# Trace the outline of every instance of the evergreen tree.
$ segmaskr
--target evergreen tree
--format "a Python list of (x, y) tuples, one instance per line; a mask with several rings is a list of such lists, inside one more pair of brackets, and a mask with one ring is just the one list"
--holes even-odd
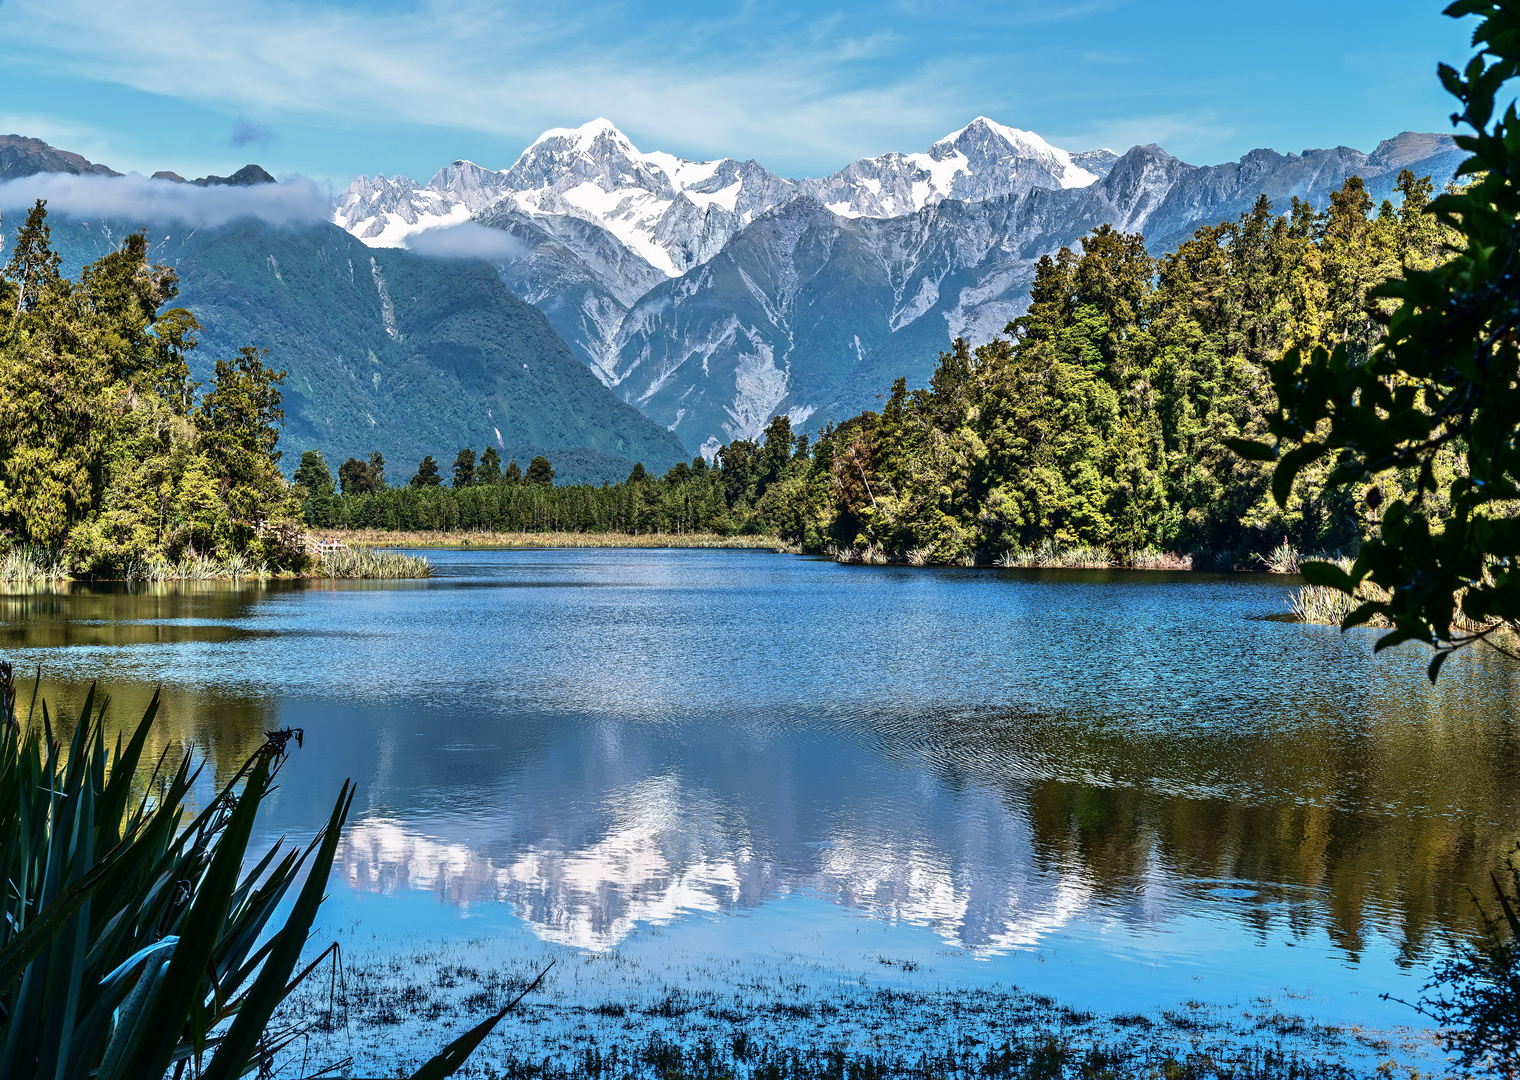
[(307, 489), (311, 496), (332, 495), (334, 488), (334, 481), (328, 465), (323, 454), (317, 450), (308, 450), (303, 452), (300, 463), (293, 477), (294, 483)]
[(365, 463), (354, 457), (350, 457), (339, 468), (339, 481), (343, 495), (354, 495), (370, 493), (371, 489), (368, 469)]
[(424, 488), (442, 485), (442, 478), (439, 474), (437, 462), (431, 455), (427, 455), (420, 462), (417, 470), (408, 485), (413, 488)]
[(503, 475), (502, 479), (504, 484), (514, 485), (518, 483), (522, 480), (522, 473), (516, 461), (512, 459)]
[(636, 485), (645, 481), (647, 477), (646, 471), (642, 462), (637, 462), (631, 471), (626, 481), (630, 485)]
[(452, 470), (452, 486), (457, 489), (471, 486), (475, 483), (476, 463), (476, 455), (472, 448), (466, 447), (458, 452)]
[(501, 460), (495, 447), (488, 446), (481, 456), (477, 470), (477, 482), (483, 485), (494, 485), (500, 482), (502, 477)]
[(42, 202), (30, 212), (0, 282), (0, 523), (15, 539), (56, 546), (65, 540), (72, 569), (104, 573), (179, 557), (187, 548), (223, 556), (241, 553), (290, 567), (305, 559), (297, 538), (300, 507), (277, 467), (283, 374), (264, 365), (264, 354), (251, 348), (216, 363), (215, 382), (197, 406), (187, 358), (196, 345), (197, 320), (186, 310), (163, 308), (179, 291), (172, 269), (148, 265), (146, 237), (132, 233), (118, 248), (85, 267), (77, 284), (61, 277)]
[(552, 486), (554, 477), (554, 470), (550, 462), (544, 457), (540, 455), (533, 458), (530, 462), (525, 478), (528, 484), (547, 487)]
[(378, 492), (385, 490), (387, 486), (384, 457), (379, 451), (369, 453), (367, 464), (369, 491)]

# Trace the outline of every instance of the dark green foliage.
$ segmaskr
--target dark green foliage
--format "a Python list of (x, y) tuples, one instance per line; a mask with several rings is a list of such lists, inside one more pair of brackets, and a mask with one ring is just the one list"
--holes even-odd
[(188, 310), (164, 307), (178, 292), (176, 275), (166, 267), (149, 264), (146, 238), (137, 232), (81, 270), (77, 283), (61, 276), (42, 202), (30, 212), (0, 283), (0, 529), (17, 541), (65, 549), (72, 570), (93, 573), (147, 572), (187, 555), (249, 556), (291, 568), (305, 563), (296, 537), (299, 504), (278, 472), (283, 373), (267, 367), (263, 352), (246, 346), (215, 362), (210, 386), (197, 405), (189, 361), (200, 326)]
[(325, 458), (320, 451), (308, 450), (303, 452), (300, 463), (293, 477), (295, 494), (302, 499), (302, 515), (308, 523), (321, 526), (331, 526), (334, 503), (333, 497), (335, 488), (334, 479)]
[(1496, 116), (1496, 101), (1508, 100), (1520, 70), (1520, 5), (1510, 0), (1461, 0), (1446, 10), (1453, 17), (1481, 16), (1473, 41), (1479, 50), (1462, 73), (1442, 64), (1439, 77), (1462, 107), (1451, 119), (1472, 131), (1455, 139), (1471, 156), (1457, 171), (1472, 182), (1435, 199), (1410, 247), (1434, 246), (1444, 226), (1453, 258), (1378, 285), (1373, 294), (1389, 302), (1386, 341), (1371, 349), (1362, 327), (1326, 347), (1290, 350), (1271, 370), (1281, 405), (1270, 422), (1276, 445), (1241, 445), (1241, 452), (1277, 462), (1272, 488), (1282, 503), (1304, 471), (1329, 465), (1328, 488), (1359, 499), (1376, 521), (1376, 529), (1348, 572), (1324, 563), (1303, 568), (1309, 580), (1354, 594), (1363, 581), (1372, 581), (1388, 598), (1364, 602), (1346, 617), (1348, 627), (1380, 616), (1394, 627), (1378, 641), (1379, 649), (1412, 639), (1436, 648), (1428, 670), (1433, 680), (1450, 652), (1482, 639), (1520, 656), (1503, 632), (1520, 626), (1520, 520), (1514, 511), (1520, 498), (1520, 287), (1520, 159), (1515, 153), (1520, 126), (1513, 104)]
[(471, 486), (476, 480), (476, 456), (472, 448), (466, 447), (459, 451), (454, 462), (452, 472), (452, 486), (457, 489)]
[(319, 450), (308, 450), (303, 452), (299, 465), (293, 477), (293, 482), (304, 487), (310, 497), (331, 496), (334, 491), (334, 479), (325, 458)]
[[(287, 441), (324, 448), (333, 463), (377, 448), (391, 461), (413, 461), (442, 447), (497, 445), (525, 461), (542, 452), (563, 466), (563, 449), (589, 449), (616, 463), (595, 473), (595, 481), (619, 479), (637, 459), (663, 468), (687, 455), (677, 438), (610, 391), (568, 349), (538, 310), (512, 294), (486, 262), (427, 260), (401, 249), (372, 249), (328, 222), (287, 229), (247, 221), (213, 229), (187, 230), (167, 221), (151, 228), (153, 259), (174, 267), (181, 291), (177, 300), (202, 323), (202, 349), (190, 359), (195, 378), (209, 379), (209, 360), (196, 364), (195, 355), (229, 355), (246, 343), (265, 347), (289, 373), (284, 387)], [(106, 237), (131, 234), (135, 224), (94, 219), (55, 222), (54, 233), (69, 265), (84, 264), (115, 245)]]
[(441, 485), (442, 479), (439, 474), (437, 462), (431, 455), (427, 455), (420, 462), (417, 470), (408, 485), (413, 488), (425, 488)]
[(1496, 911), (1477, 905), (1484, 934), (1478, 945), (1466, 945), (1457, 955), (1441, 964), (1425, 987), (1427, 993), (1419, 1009), (1438, 1024), (1464, 1072), (1483, 1071), (1498, 1076), (1513, 1076), (1513, 1064), (1520, 1059), (1520, 871), (1512, 854), (1508, 868), (1509, 888), (1493, 875)]
[[(55, 738), (45, 703), (35, 722), (0, 721), (0, 851), (7, 888), (0, 900), (0, 1074), (17, 1078), (162, 1076), (175, 1060), (194, 1058), (197, 1076), (235, 1078), (254, 1063), (260, 1037), (276, 1048), (299, 1036), (299, 1029), (266, 1031), (275, 1007), (284, 998), (324, 889), (353, 792), (346, 784), (323, 831), (302, 851), (277, 845), (256, 862), (245, 858), (254, 816), (274, 780), (294, 732), (275, 732), (200, 814), (186, 823), (184, 805), (198, 773), (187, 757), (172, 774), (155, 778), (145, 799), (137, 789), (137, 770), (158, 705), (156, 696), (127, 745), (108, 753), (97, 696), (89, 694), (66, 752)], [(282, 924), (271, 922), (305, 866), (306, 880)]]
[(476, 473), (476, 482), (483, 484), (493, 484), (499, 482), (502, 476), (501, 460), (496, 448), (488, 446), (481, 456)]
[[(129, 740), (107, 750), (103, 699), (90, 689), (66, 750), (56, 737), (48, 707), (18, 723), (11, 666), (0, 662), (0, 877), (8, 886), (0, 892), (0, 1074), (11, 1080), (133, 1080), (186, 1072), (210, 1080), (233, 1080), (254, 1070), (300, 1039), (311, 1022), (272, 1023), (276, 1010), (329, 954), (295, 972), (326, 888), (354, 787), (345, 781), (325, 826), (304, 849), (278, 842), (255, 862), (247, 852), (255, 818), (300, 730), (275, 731), (194, 818), (186, 808), (201, 771), (187, 755), (172, 773), (139, 775), (159, 701), (156, 694)], [(547, 969), (515, 1000), (452, 1042), (413, 1076), (427, 1080), (452, 1075), (505, 1014), (540, 983)], [(304, 881), (290, 904), (285, 903), (305, 868)]]
[(533, 457), (524, 478), (529, 485), (552, 486), (555, 473), (553, 467), (546, 457), (540, 455)]
[(509, 464), (502, 478), (504, 483), (511, 484), (517, 484), (522, 478), (522, 472), (514, 459)]
[(379, 452), (370, 452), (367, 462), (351, 457), (340, 468), (341, 490), (346, 495), (372, 493), (385, 490), (386, 484), (384, 458)]

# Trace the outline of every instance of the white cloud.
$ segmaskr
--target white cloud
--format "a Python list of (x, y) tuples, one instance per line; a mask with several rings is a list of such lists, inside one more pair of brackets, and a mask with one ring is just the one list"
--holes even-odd
[(46, 173), (0, 182), (0, 211), (26, 211), (39, 199), (46, 199), (49, 213), (62, 213), (81, 218), (105, 217), (134, 222), (172, 223), (191, 228), (218, 226), (235, 220), (254, 219), (282, 227), (324, 220), (330, 212), (330, 196), (309, 180), (297, 177), (278, 184), (202, 187), (133, 175), (116, 178)]
[(411, 251), (424, 257), (444, 259), (480, 259), (495, 262), (516, 260), (529, 252), (527, 246), (509, 233), (470, 222), (464, 222), (450, 226), (441, 226), (425, 229), (406, 237), (405, 246)]
[[(928, 63), (911, 60), (912, 42), (887, 33), (848, 38), (808, 33), (745, 34), (743, 25), (716, 18), (702, 25), (650, 22), (631, 34), (610, 35), (597, 18), (517, 0), (491, 5), (421, 0), (413, 7), (358, 10), (266, 0), (146, 0), (126, 6), (86, 0), (8, 0), (0, 9), (0, 34), (7, 42), (8, 63), (35, 63), (51, 73), (108, 82), (241, 113), (449, 127), (526, 140), (553, 125), (575, 125), (610, 111), (635, 140), (690, 153), (837, 160), (896, 148), (904, 130), (934, 131), (985, 110), (972, 57)], [(902, 62), (890, 75), (865, 72), (860, 63), (877, 62), (896, 47)]]

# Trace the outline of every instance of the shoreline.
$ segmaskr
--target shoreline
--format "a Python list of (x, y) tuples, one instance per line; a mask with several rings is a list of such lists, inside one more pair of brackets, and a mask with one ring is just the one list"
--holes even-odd
[(523, 549), (615, 548), (676, 549), (730, 549), (783, 551), (797, 553), (800, 549), (779, 538), (753, 535), (727, 536), (710, 533), (669, 534), (665, 533), (631, 534), (627, 533), (557, 532), (410, 531), (311, 529), (311, 535), (320, 540), (387, 548), (432, 549), (461, 549), (472, 548), (502, 550)]

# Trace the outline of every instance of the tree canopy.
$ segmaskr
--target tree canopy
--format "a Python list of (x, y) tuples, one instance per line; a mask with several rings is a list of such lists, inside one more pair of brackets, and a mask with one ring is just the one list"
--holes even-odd
[(300, 528), (298, 504), (278, 471), (282, 373), (266, 366), (264, 354), (250, 347), (216, 363), (213, 384), (198, 400), (188, 363), (199, 327), (190, 311), (165, 307), (179, 292), (173, 270), (148, 264), (146, 237), (137, 233), (84, 269), (77, 283), (62, 276), (42, 200), (28, 214), (0, 280), (0, 529), (13, 542), (60, 548), (74, 571), (108, 574), (197, 554), (226, 558), (236, 553), (291, 566), (305, 559), (294, 539)]
[[(1471, 181), (1401, 215), (1405, 269), (1369, 291), (1377, 303), (1357, 333), (1288, 350), (1270, 369), (1279, 404), (1268, 424), (1275, 443), (1241, 443), (1241, 453), (1276, 464), (1272, 487), (1279, 505), (1288, 505), (1300, 478), (1320, 469), (1325, 491), (1347, 503), (1357, 500), (1372, 519), (1367, 540), (1348, 571), (1329, 563), (1307, 564), (1304, 575), (1363, 600), (1344, 620), (1348, 627), (1381, 618), (1393, 626), (1377, 645), (1379, 649), (1414, 639), (1435, 647), (1428, 672), (1433, 680), (1452, 651), (1481, 640), (1520, 657), (1512, 632), (1520, 628), (1520, 357), (1516, 337), (1520, 317), (1520, 161), (1514, 151), (1520, 132), (1514, 104), (1498, 113), (1495, 103), (1520, 73), (1520, 7), (1512, 3), (1462, 0), (1446, 9), (1452, 17), (1482, 16), (1473, 38), (1478, 50), (1462, 73), (1443, 63), (1439, 77), (1461, 106), (1451, 121), (1470, 130), (1455, 140), (1470, 156), (1457, 172)], [(1439, 245), (1447, 258), (1430, 258)]]

